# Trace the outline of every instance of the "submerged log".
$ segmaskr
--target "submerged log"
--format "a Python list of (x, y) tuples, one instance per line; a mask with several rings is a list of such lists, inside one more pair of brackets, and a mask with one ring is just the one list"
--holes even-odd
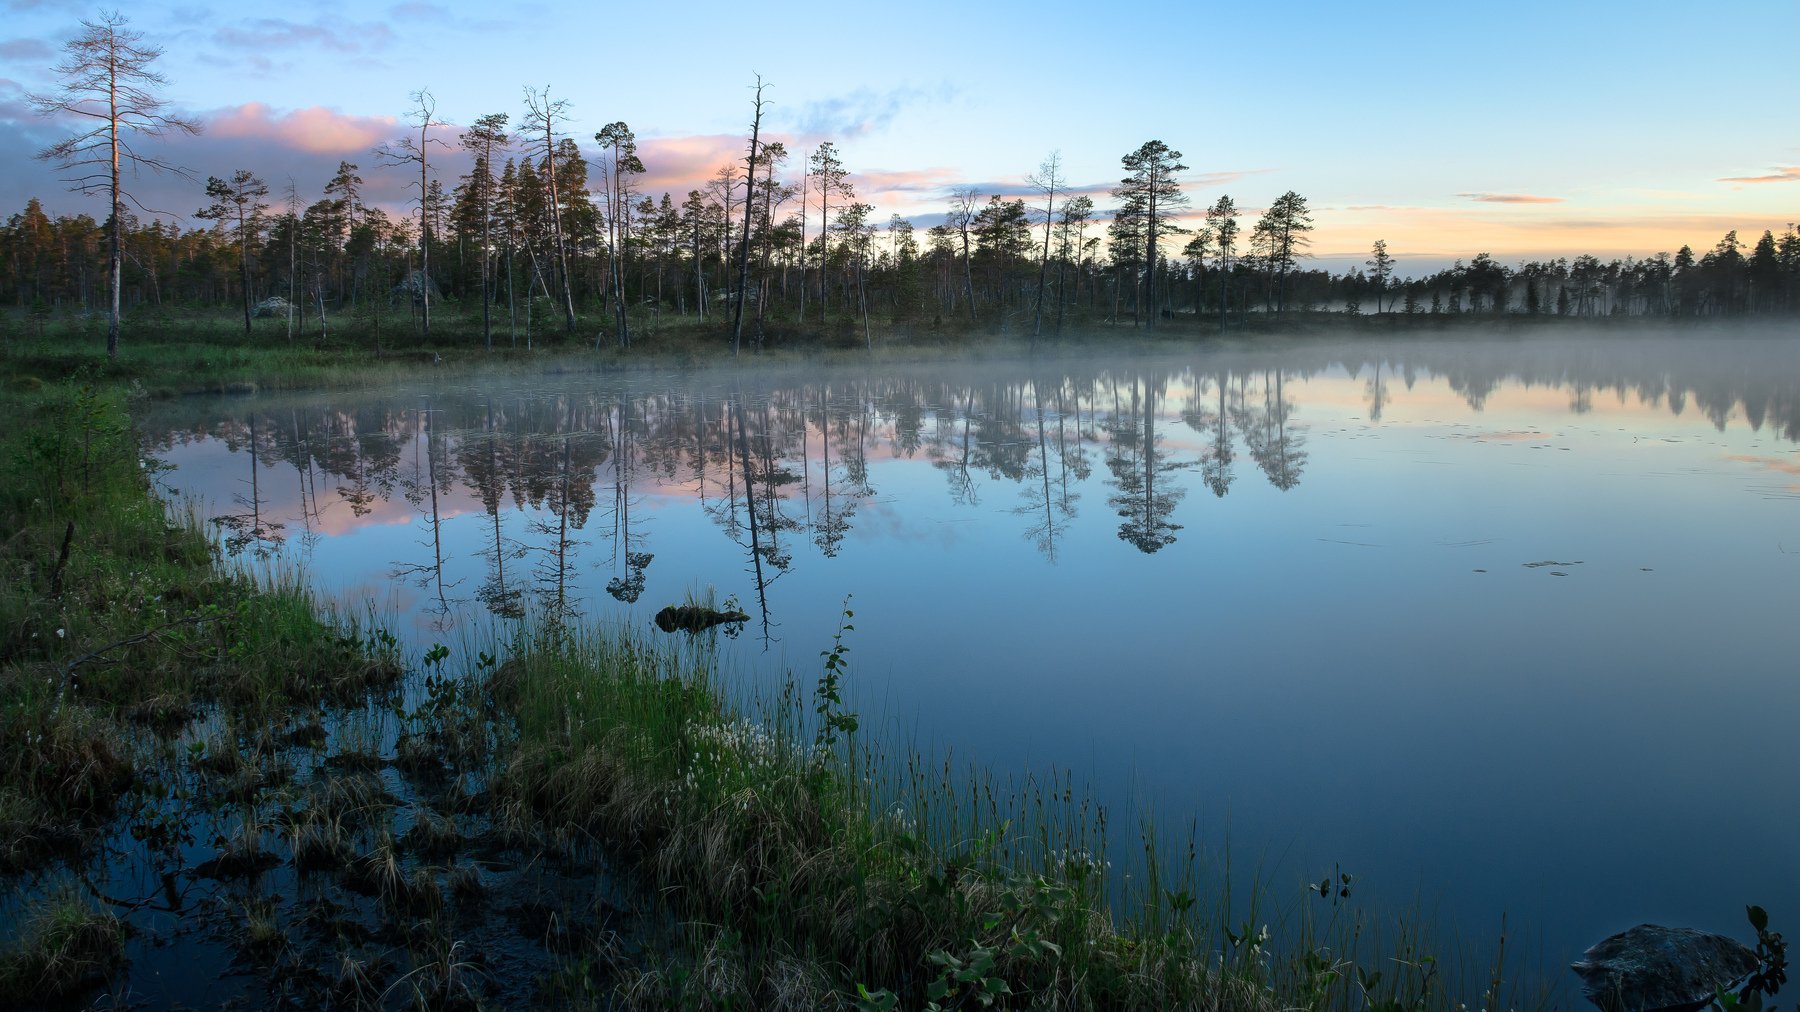
[(1697, 930), (1642, 924), (1596, 943), (1570, 968), (1582, 978), (1584, 995), (1605, 1012), (1648, 1012), (1699, 1009), (1711, 1003), (1721, 989), (1730, 990), (1760, 966), (1754, 951), (1730, 937)]
[(721, 624), (748, 621), (749, 616), (741, 611), (721, 611), (696, 605), (670, 605), (660, 610), (653, 619), (658, 628), (667, 633), (680, 630), (692, 633), (697, 633)]

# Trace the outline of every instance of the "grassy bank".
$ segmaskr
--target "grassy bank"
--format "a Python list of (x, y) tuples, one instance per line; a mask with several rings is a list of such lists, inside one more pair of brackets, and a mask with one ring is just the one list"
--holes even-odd
[[(1337, 1009), (1446, 1009), (1466, 986), (1485, 1008), (1519, 1007), (1521, 996), (1497, 965), (1446, 974), (1409, 927), (1382, 925), (1349, 908), (1347, 876), (1304, 903), (1233, 903), (1188, 836), (1171, 841), (1147, 823), (1128, 825), (1124, 849), (1110, 846), (1108, 816), (1062, 779), (1003, 785), (989, 774), (882, 751), (841, 703), (849, 647), (841, 633), (811, 686), (790, 680), (763, 697), (732, 707), (704, 649), (652, 649), (627, 637), (550, 628), (517, 643), (504, 664), (467, 675), (515, 729), (491, 784), (496, 797), (583, 839), (644, 877), (694, 934), (674, 965), (638, 967), (612, 990), (652, 1007), (780, 1008)], [(1267, 923), (1285, 915), (1281, 944), (1273, 942)], [(1115, 869), (1111, 853), (1136, 855)]]
[[(539, 620), (513, 640), (432, 651), (403, 665), (391, 636), (323, 613), (301, 590), (232, 575), (190, 518), (173, 523), (152, 492), (130, 423), (131, 390), (180, 389), (214, 347), (203, 340), (128, 355), (101, 379), (63, 379), (97, 363), (15, 359), (8, 422), (0, 437), (0, 924), (0, 1004), (89, 1000), (98, 988), (116, 996), (215, 960), (256, 982), (230, 1001), (336, 1007), (1027, 1008), (1403, 1009), (1518, 1006), (1504, 963), (1451, 972), (1419, 952), (1415, 930), (1358, 914), (1342, 881), (1303, 902), (1232, 898), (1192, 842), (1091, 807), (1063, 780), (1004, 782), (880, 747), (843, 706), (855, 634), (847, 625), (820, 662), (759, 698), (740, 699), (703, 640), (660, 644)], [(248, 383), (280, 387), (283, 349), (231, 360)], [(357, 383), (359, 362), (318, 354), (316, 378)]]

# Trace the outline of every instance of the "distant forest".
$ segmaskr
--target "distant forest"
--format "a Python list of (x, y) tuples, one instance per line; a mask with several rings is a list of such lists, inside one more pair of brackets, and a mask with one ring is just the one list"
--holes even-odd
[[(1045, 274), (1044, 332), (1077, 322), (1149, 323), (1143, 253), (1117, 222), (1098, 221), (1089, 198), (1074, 197), (1052, 222), (1048, 257), (1040, 256), (1045, 228), (1022, 199), (988, 198), (920, 236), (903, 217), (871, 229), (867, 204), (832, 209), (832, 231), (821, 240), (813, 203), (811, 229), (798, 208), (781, 215), (799, 187), (776, 180), (754, 188), (750, 303), (784, 321), (863, 306), (892, 321), (1034, 319), (1041, 274)], [(1730, 231), (1711, 250), (1602, 261), (1592, 255), (1507, 265), (1485, 253), (1426, 276), (1405, 278), (1372, 266), (1337, 274), (1279, 262), (1255, 232), (1242, 254), (1223, 252), (1205, 229), (1185, 239), (1180, 256), (1158, 256), (1153, 298), (1162, 316), (1239, 319), (1282, 309), (1363, 313), (1704, 317), (1800, 313), (1800, 236), (1765, 233), (1752, 245)], [(241, 226), (223, 217), (203, 229), (126, 217), (122, 307), (236, 307), (274, 297), (293, 300), (304, 329), (330, 325), (330, 316), (407, 312), (405, 279), (419, 268), (419, 223), (359, 203), (357, 166), (346, 162), (327, 196), (297, 212), (260, 210)], [(573, 141), (562, 141), (558, 160), (569, 295), (577, 311), (605, 316), (621, 290), (632, 313), (698, 315), (729, 310), (736, 241), (726, 223), (730, 203), (744, 200), (741, 178), (675, 198), (640, 198), (612, 219), (584, 185), (588, 169)], [(562, 272), (554, 267), (543, 163), (508, 159), (494, 184), (496, 213), (489, 219), (467, 176), (448, 195), (432, 180), (427, 227), (432, 295), (479, 314), (486, 289), (496, 330), (504, 336), (563, 329)], [(38, 319), (104, 311), (107, 278), (106, 225), (86, 214), (49, 217), (35, 198), (0, 226), (0, 304)], [(482, 248), (492, 248), (491, 278), (483, 282)]]
[[(1374, 241), (1365, 265), (1337, 274), (1306, 266), (1313, 222), (1306, 198), (1290, 190), (1251, 220), (1228, 195), (1196, 214), (1180, 182), (1182, 153), (1155, 139), (1121, 157), (1122, 177), (1101, 202), (1070, 187), (1054, 154), (1028, 177), (1030, 197), (951, 190), (942, 222), (921, 230), (858, 199), (852, 177), (833, 142), (799, 153), (761, 136), (762, 82), (742, 155), (687, 194), (647, 192), (634, 131), (621, 121), (595, 132), (590, 149), (566, 134), (567, 102), (527, 88), (523, 113), (482, 115), (458, 137), (468, 174), (443, 179), (439, 163), (451, 147), (429, 91), (414, 93), (407, 134), (370, 152), (367, 167), (345, 160), (316, 193), (275, 192), (249, 169), (193, 182), (198, 229), (140, 216), (118, 166), (179, 170), (131, 148), (129, 136), (194, 133), (200, 126), (167, 111), (152, 64), (161, 52), (110, 13), (65, 46), (61, 92), (31, 97), (40, 111), (90, 126), (38, 155), (72, 174), (75, 190), (109, 199), (112, 217), (49, 216), (36, 198), (0, 228), (0, 326), (41, 328), (51, 318), (110, 316), (109, 351), (117, 351), (117, 314), (230, 307), (250, 332), (254, 315), (279, 315), (288, 332), (327, 336), (346, 320), (375, 335), (409, 326), (431, 338), (434, 314), (455, 324), (460, 340), (473, 323), (485, 343), (527, 344), (548, 330), (630, 347), (633, 328), (654, 317), (717, 321), (753, 341), (806, 327), (872, 341), (871, 316), (894, 327), (1052, 334), (1068, 326), (1196, 320), (1220, 327), (1295, 313), (1684, 318), (1800, 313), (1800, 234), (1766, 232), (1751, 242), (1730, 231), (1710, 249), (1606, 261), (1590, 255), (1505, 265), (1486, 252), (1424, 277), (1400, 277), (1385, 241)], [(363, 172), (399, 172), (413, 198), (399, 217), (365, 200)]]

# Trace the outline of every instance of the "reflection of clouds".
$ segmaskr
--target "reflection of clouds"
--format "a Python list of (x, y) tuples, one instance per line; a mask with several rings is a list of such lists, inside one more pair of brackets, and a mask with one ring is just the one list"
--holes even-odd
[(1800, 476), (1800, 460), (1788, 458), (1741, 454), (1734, 454), (1724, 457), (1729, 461), (1754, 465), (1763, 470), (1789, 475)]
[(1467, 434), (1463, 437), (1481, 441), (1500, 442), (1517, 442), (1534, 441), (1551, 438), (1549, 434), (1537, 431), (1524, 431), (1492, 431)]
[(951, 549), (965, 542), (978, 529), (963, 512), (943, 514), (907, 509), (895, 509), (892, 500), (869, 500), (859, 508), (857, 527), (864, 536), (882, 536), (908, 544), (929, 544)]

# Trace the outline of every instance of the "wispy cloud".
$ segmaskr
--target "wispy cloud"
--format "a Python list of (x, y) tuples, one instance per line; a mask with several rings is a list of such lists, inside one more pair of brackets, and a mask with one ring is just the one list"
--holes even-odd
[(252, 55), (267, 57), (270, 53), (284, 53), (296, 47), (309, 47), (342, 54), (358, 54), (384, 49), (395, 41), (396, 35), (388, 25), (380, 22), (352, 22), (334, 18), (304, 23), (281, 18), (255, 18), (220, 27), (212, 34), (213, 41), (229, 49), (245, 51)]
[(1192, 187), (1205, 188), (1226, 185), (1239, 180), (1273, 171), (1267, 168), (1240, 170), (1228, 170), (1191, 174), (1183, 178), (1183, 183)]
[(961, 180), (954, 168), (941, 166), (916, 169), (895, 170), (889, 169), (870, 169), (858, 173), (858, 177), (871, 192), (881, 193), (932, 194), (943, 192), (960, 184)]
[(777, 109), (771, 118), (776, 125), (790, 129), (799, 134), (837, 140), (858, 138), (883, 130), (902, 112), (911, 107), (930, 102), (943, 102), (955, 97), (955, 89), (947, 83), (932, 89), (908, 86), (884, 91), (861, 88), (830, 98), (806, 103), (788, 112)]
[(444, 5), (423, 0), (409, 0), (387, 8), (388, 17), (395, 22), (408, 22), (408, 31), (418, 28), (433, 28), (451, 32), (476, 32), (489, 35), (506, 31), (521, 23), (530, 23), (532, 19), (527, 17), (510, 20), (503, 18), (478, 18), (468, 17)]
[(0, 42), (0, 59), (24, 61), (50, 61), (54, 55), (54, 50), (49, 44), (39, 39), (27, 38), (17, 38)]
[(1462, 198), (1478, 202), (1508, 204), (1550, 204), (1564, 202), (1564, 198), (1529, 194), (1508, 193), (1465, 192), (1456, 195)]
[(1771, 174), (1756, 176), (1722, 177), (1719, 182), (1757, 184), (1791, 182), (1800, 182), (1800, 166), (1774, 166)]
[(390, 7), (388, 11), (389, 16), (397, 20), (403, 19), (416, 20), (443, 20), (451, 17), (450, 11), (441, 5), (413, 0), (413, 2), (404, 2)]

